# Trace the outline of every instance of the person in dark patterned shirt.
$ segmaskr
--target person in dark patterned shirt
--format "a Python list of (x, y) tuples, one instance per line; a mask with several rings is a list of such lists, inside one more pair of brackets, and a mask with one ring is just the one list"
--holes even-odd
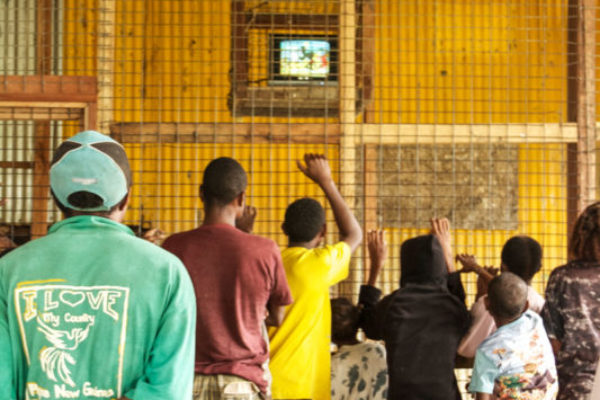
[(546, 301), (542, 316), (556, 356), (559, 384), (558, 400), (588, 400), (590, 395), (600, 352), (600, 202), (596, 202), (585, 209), (576, 222), (569, 245), (569, 263), (557, 268), (551, 273), (546, 290)]

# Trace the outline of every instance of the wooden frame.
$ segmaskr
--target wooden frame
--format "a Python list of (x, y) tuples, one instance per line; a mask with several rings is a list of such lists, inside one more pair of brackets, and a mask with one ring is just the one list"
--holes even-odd
[(0, 120), (81, 120), (81, 129), (95, 129), (97, 122), (97, 82), (95, 77), (81, 76), (64, 76), (46, 75), (16, 76), (6, 75), (0, 77)]
[[(249, 85), (249, 57), (248, 30), (256, 29), (288, 30), (292, 28), (304, 31), (340, 32), (341, 16), (336, 14), (325, 14), (317, 15), (262, 13), (255, 10), (245, 11), (245, 0), (231, 0), (231, 38), (232, 85), (228, 104), (231, 111), (236, 115), (301, 116), (316, 117), (335, 117), (339, 115), (338, 87), (292, 87), (282, 86), (254, 87)], [(357, 102), (355, 109), (360, 110), (367, 104), (371, 103), (373, 92), (374, 70), (373, 58), (374, 48), (374, 0), (355, 0), (354, 11), (358, 7), (360, 11), (358, 15), (359, 23), (372, 24), (363, 28), (358, 27), (355, 20), (352, 25), (356, 35), (361, 35), (360, 40), (354, 40), (354, 57), (351, 61), (359, 69), (354, 86), (358, 93), (353, 96)], [(278, 104), (286, 104), (280, 108)]]
[(595, 17), (596, 5), (596, 0), (568, 0), (568, 46), (567, 50), (568, 80), (568, 119), (576, 123), (577, 131), (577, 142), (568, 145), (567, 154), (567, 222), (569, 235), (572, 230), (578, 215), (584, 210), (587, 205), (595, 201), (597, 185), (596, 178), (596, 131), (598, 125), (596, 121), (596, 84), (595, 79), (596, 23)]
[[(115, 123), (110, 125), (110, 134), (122, 143), (267, 143), (340, 144), (342, 135), (342, 123), (297, 123), (293, 124), (281, 123)], [(516, 144), (521, 143), (577, 143), (577, 123), (519, 124), (476, 124), (472, 125), (462, 124), (453, 125), (445, 124), (363, 124), (350, 122), (355, 131), (357, 144), (437, 144), (484, 143), (495, 142)]]
[[(0, 120), (35, 120), (34, 159), (32, 163), (7, 163), (6, 167), (33, 168), (33, 197), (31, 229), (31, 237), (36, 238), (45, 235), (47, 231), (47, 207), (49, 195), (50, 141), (50, 120), (79, 120), (81, 129), (95, 129), (97, 118), (97, 89), (96, 78), (79, 76), (32, 75), (34, 76), (0, 76)], [(49, 64), (41, 63), (43, 69)]]

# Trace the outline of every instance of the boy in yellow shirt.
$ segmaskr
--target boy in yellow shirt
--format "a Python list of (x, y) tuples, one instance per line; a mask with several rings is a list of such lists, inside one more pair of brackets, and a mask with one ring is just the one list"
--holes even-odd
[(305, 165), (298, 161), (299, 170), (320, 186), (329, 202), (340, 233), (340, 241), (336, 244), (319, 247), (326, 234), (325, 210), (316, 200), (308, 198), (299, 199), (288, 206), (282, 228), (288, 239), (288, 247), (282, 253), (284, 267), (294, 303), (286, 308), (285, 319), (279, 327), (270, 331), (271, 349), (270, 369), (273, 377), (272, 392), (273, 399), (310, 399), (315, 400), (330, 399), (330, 366), (331, 312), (329, 294), (329, 287), (348, 277), (350, 256), (362, 241), (362, 232), (358, 222), (341, 195), (331, 175), (331, 169), (324, 155), (304, 154)]

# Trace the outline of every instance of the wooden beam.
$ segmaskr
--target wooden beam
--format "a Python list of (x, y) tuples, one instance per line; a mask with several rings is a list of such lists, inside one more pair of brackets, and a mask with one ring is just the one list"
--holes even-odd
[(137, 123), (121, 123), (111, 125), (110, 132), (115, 139), (123, 143), (172, 143), (176, 142), (185, 143), (237, 143), (339, 143), (339, 124), (328, 125), (322, 124), (269, 124), (265, 123), (251, 124), (241, 124), (223, 123), (219, 124), (207, 123), (147, 123), (143, 124)]
[(248, 57), (249, 53), (248, 44), (248, 34), (244, 10), (244, 0), (232, 0), (231, 5), (231, 59), (233, 71), (232, 72), (232, 96), (233, 94), (231, 109), (235, 116), (236, 102), (237, 98), (246, 98), (249, 66), (249, 62)]
[[(49, 185), (49, 170), (50, 164), (49, 155), (51, 139), (50, 134), (50, 121), (36, 120), (34, 124), (34, 154), (32, 216), (31, 235), (32, 239), (43, 236), (47, 233), (48, 217)], [(52, 51), (52, 13), (53, 7), (52, 0), (37, 0), (36, 15), (36, 67), (37, 79), (33, 81), (27, 77), (23, 77), (16, 83), (21, 83), (22, 92), (12, 93), (14, 97), (0, 98), (2, 100), (16, 100), (28, 90), (32, 90), (31, 83), (41, 86), (37, 92), (42, 94), (47, 87), (43, 77), (51, 77)], [(5, 77), (6, 89), (13, 88), (10, 84), (10, 77)]]
[(114, 98), (114, 89), (115, 29), (116, 7), (116, 0), (99, 0), (98, 26), (97, 61), (98, 95), (97, 108), (87, 112), (97, 112), (96, 116), (87, 115), (87, 129), (99, 129), (104, 132), (108, 132), (110, 124), (113, 122)]
[[(291, 124), (279, 123), (271, 124), (263, 123), (116, 123), (110, 126), (110, 134), (121, 142), (129, 143), (230, 143), (234, 140), (238, 143), (311, 143), (320, 144), (325, 143), (340, 144), (342, 124), (308, 123)], [(486, 125), (414, 124), (353, 124), (356, 142), (363, 144), (388, 145), (411, 144), (445, 144), (496, 143), (573, 143), (577, 141), (577, 127), (575, 123), (565, 124), (490, 124)]]
[[(577, 109), (578, 105), (578, 51), (577, 47), (578, 37), (578, 4), (579, 0), (569, 0), (567, 10), (567, 55), (566, 59), (567, 71), (567, 120), (576, 126), (578, 111)], [(575, 140), (567, 145), (567, 230), (569, 238), (578, 215), (578, 154), (577, 135)]]
[(569, 124), (454, 124), (356, 124), (357, 135), (362, 143), (387, 144), (409, 144), (413, 143), (426, 144), (494, 143), (554, 143), (575, 142), (577, 138), (576, 124)]
[(571, 231), (577, 217), (585, 208), (596, 199), (596, 131), (597, 127), (596, 114), (595, 54), (596, 48), (596, 0), (570, 0), (568, 10), (568, 62), (570, 75), (568, 82), (568, 115), (570, 119), (576, 121), (577, 131), (577, 144), (568, 148), (568, 173), (567, 186), (568, 196), (567, 217), (568, 231)]
[(325, 31), (337, 31), (339, 22), (339, 15), (331, 14), (289, 14), (267, 13), (259, 13), (245, 12), (245, 18), (244, 23), (248, 26), (259, 29), (273, 29), (314, 30), (322, 32)]
[(363, 174), (364, 194), (363, 209), (364, 221), (363, 228), (365, 233), (369, 230), (377, 229), (378, 227), (377, 213), (378, 205), (378, 176), (377, 172), (378, 168), (377, 162), (378, 158), (377, 145), (368, 144), (364, 146)]
[[(341, 136), (340, 145), (340, 188), (343, 196), (352, 209), (356, 209), (356, 188), (357, 154), (356, 119), (356, 0), (340, 0), (339, 47), (338, 65), (339, 107), (339, 116)], [(363, 270), (359, 262), (358, 268), (352, 268), (348, 280), (340, 284), (340, 291), (347, 293), (358, 293), (359, 284), (362, 280)], [(360, 253), (354, 260), (361, 260)]]
[(31, 233), (32, 239), (43, 236), (47, 233), (49, 196), (49, 174), (50, 160), (49, 156), (50, 150), (50, 125), (48, 121), (40, 121), (35, 123), (34, 134), (34, 159), (33, 182), (32, 220)]
[(578, 157), (579, 178), (578, 185), (578, 211), (583, 211), (585, 207), (595, 201), (596, 197), (596, 90), (595, 73), (596, 65), (595, 61), (596, 41), (596, 20), (595, 16), (597, 5), (595, 0), (581, 0), (579, 8), (578, 39), (577, 43), (578, 67), (578, 112), (577, 116), (578, 138)]
[(83, 110), (80, 108), (71, 108), (59, 107), (55, 108), (43, 107), (4, 107), (0, 106), (0, 120), (42, 120), (46, 121), (51, 120), (78, 120), (83, 118)]
[(85, 103), (96, 102), (97, 98), (97, 81), (95, 77), (83, 76), (30, 75), (16, 76), (8, 75), (0, 76), (0, 101), (43, 102), (83, 102)]
[(30, 169), (34, 168), (34, 162), (14, 161), (0, 161), (0, 168), (4, 168), (23, 169)]
[(374, 102), (372, 101), (374, 86), (375, 62), (376, 55), (375, 50), (375, 0), (359, 0), (360, 10), (359, 26), (357, 32), (357, 73), (361, 88), (361, 96), (363, 111), (363, 120), (367, 123), (374, 123)]
[(52, 41), (53, 4), (53, 0), (37, 0), (36, 17), (36, 73), (39, 75), (52, 75), (52, 52), (53, 48)]

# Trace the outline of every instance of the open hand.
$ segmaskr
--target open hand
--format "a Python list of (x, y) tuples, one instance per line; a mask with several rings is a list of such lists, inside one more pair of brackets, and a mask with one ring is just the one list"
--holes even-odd
[(257, 213), (256, 207), (246, 205), (241, 216), (237, 218), (235, 222), (236, 228), (243, 231), (247, 233), (251, 233), (252, 232)]
[(454, 262), (452, 253), (452, 249), (450, 228), (450, 224), (448, 218), (433, 218), (430, 220), (432, 229), (431, 230), (431, 234), (435, 236), (438, 240), (443, 250), (446, 262), (447, 269), (449, 273), (455, 272)]
[(457, 254), (455, 259), (462, 265), (462, 269), (458, 272), (465, 273), (474, 272), (478, 272), (478, 268), (480, 268), (475, 256), (469, 254), (463, 253), (461, 254)]
[(161, 230), (157, 228), (153, 228), (143, 233), (142, 238), (148, 241), (160, 246), (161, 242), (166, 238), (166, 234)]
[(370, 268), (368, 281), (370, 286), (374, 286), (378, 275), (387, 257), (388, 250), (383, 229), (379, 230), (372, 230), (367, 233), (367, 245), (370, 261)]
[(304, 156), (304, 161), (305, 165), (299, 160), (297, 161), (297, 165), (301, 172), (309, 178), (318, 184), (322, 184), (332, 179), (331, 170), (328, 162), (326, 157), (322, 154), (306, 153)]

